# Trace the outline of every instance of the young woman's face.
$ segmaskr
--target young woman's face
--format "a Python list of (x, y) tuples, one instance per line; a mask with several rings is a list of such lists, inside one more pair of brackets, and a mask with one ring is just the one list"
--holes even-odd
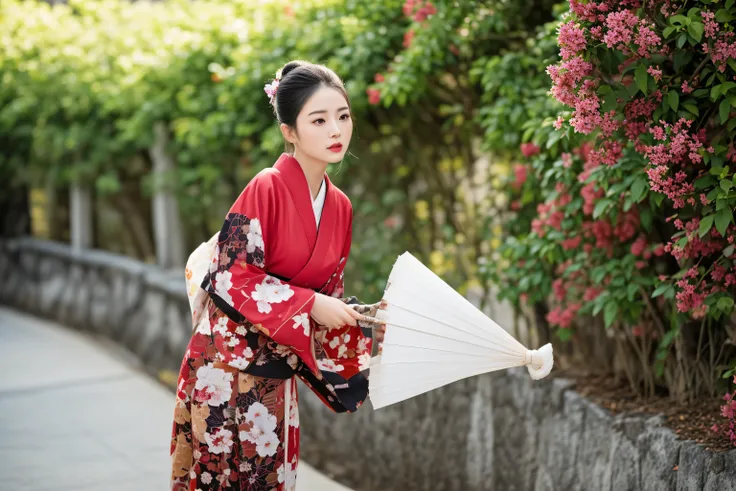
[(320, 162), (335, 163), (341, 161), (347, 150), (352, 136), (353, 124), (347, 102), (339, 91), (328, 87), (320, 87), (307, 101), (297, 117), (296, 126), (296, 132), (282, 124), (282, 129), (287, 140), (295, 144), (295, 157), (303, 157)]

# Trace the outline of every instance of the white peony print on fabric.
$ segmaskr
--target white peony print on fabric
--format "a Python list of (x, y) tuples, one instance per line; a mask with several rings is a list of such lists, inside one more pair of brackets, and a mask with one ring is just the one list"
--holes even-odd
[(261, 313), (270, 313), (272, 310), (271, 304), (280, 303), (287, 300), (295, 294), (288, 284), (284, 284), (278, 279), (271, 276), (266, 276), (261, 284), (256, 284), (255, 289), (251, 294), (251, 298), (257, 302), (258, 310)]
[(232, 432), (226, 429), (220, 427), (214, 429), (213, 433), (205, 432), (205, 440), (207, 443), (209, 451), (214, 454), (229, 453), (231, 450), (233, 442), (232, 437)]
[(292, 318), (294, 322), (293, 329), (303, 328), (304, 336), (309, 336), (310, 332), (310, 322), (308, 313), (302, 313)]
[(198, 369), (196, 373), (197, 379), (195, 387), (195, 399), (201, 402), (206, 402), (211, 406), (219, 406), (229, 401), (232, 393), (232, 389), (233, 375), (219, 368), (214, 368), (212, 363), (208, 363)]
[(216, 292), (228, 305), (233, 306), (233, 300), (230, 294), (230, 290), (233, 286), (232, 281), (232, 273), (228, 271), (218, 272), (215, 277), (216, 285)]
[[(258, 255), (255, 253), (259, 252), (262, 259), (264, 249), (264, 245), (260, 221), (256, 218), (252, 218), (250, 222), (246, 236), (248, 243), (247, 241), (246, 251), (250, 254)], [(254, 264), (260, 267), (264, 267), (264, 264), (255, 262)]]
[(278, 477), (278, 482), (284, 484), (286, 490), (291, 490), (295, 488), (296, 484), (296, 471), (297, 467), (296, 458), (292, 462), (282, 463), (279, 467), (277, 471)]

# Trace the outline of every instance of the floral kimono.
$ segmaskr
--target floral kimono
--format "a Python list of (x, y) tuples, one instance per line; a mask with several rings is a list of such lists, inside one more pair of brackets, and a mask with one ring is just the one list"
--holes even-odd
[[(368, 383), (362, 372), (370, 363), (371, 339), (360, 327), (345, 326), (331, 330), (314, 322), (310, 315), (316, 292), (341, 298), (343, 291), (343, 272), (351, 245), (352, 208), (349, 199), (325, 177), (324, 204), (317, 224), (308, 184), (299, 163), (291, 156), (283, 153), (274, 166), (259, 173), (247, 186), (229, 211), (220, 233), (193, 254), (187, 269), (194, 330), (182, 363), (178, 381), (171, 448), (172, 460), (172, 490), (290, 490), (295, 488), (299, 443), (299, 425), (296, 375), (336, 412), (357, 411), (367, 395)], [(203, 282), (194, 269), (194, 257), (204, 258)], [(343, 300), (355, 304), (355, 298)]]

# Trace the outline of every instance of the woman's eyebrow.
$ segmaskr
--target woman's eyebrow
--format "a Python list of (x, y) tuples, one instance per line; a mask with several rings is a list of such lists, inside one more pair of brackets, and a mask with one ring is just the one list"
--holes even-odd
[[(314, 114), (326, 113), (329, 111), (325, 110), (316, 110), (318, 111), (314, 111), (308, 114), (308, 116), (310, 116)], [(338, 109), (337, 111), (340, 111), (350, 109), (346, 106)]]

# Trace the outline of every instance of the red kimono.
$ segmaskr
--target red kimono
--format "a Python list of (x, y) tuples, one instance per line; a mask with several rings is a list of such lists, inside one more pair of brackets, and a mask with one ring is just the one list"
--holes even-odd
[(361, 371), (369, 367), (371, 346), (370, 338), (358, 327), (345, 326), (331, 330), (314, 322), (310, 315), (316, 292), (339, 297), (343, 294), (343, 272), (351, 245), (352, 208), (349, 199), (325, 177), (326, 193), (319, 228), (316, 223), (308, 183), (297, 159), (283, 153), (274, 166), (259, 173), (246, 187), (228, 213), (201, 288), (209, 294), (203, 308), (203, 321), (198, 323), (186, 351), (179, 374), (172, 440), (172, 490), (287, 490), (295, 488), (299, 441), (296, 375), (336, 412), (357, 411), (367, 395), (368, 383)]

